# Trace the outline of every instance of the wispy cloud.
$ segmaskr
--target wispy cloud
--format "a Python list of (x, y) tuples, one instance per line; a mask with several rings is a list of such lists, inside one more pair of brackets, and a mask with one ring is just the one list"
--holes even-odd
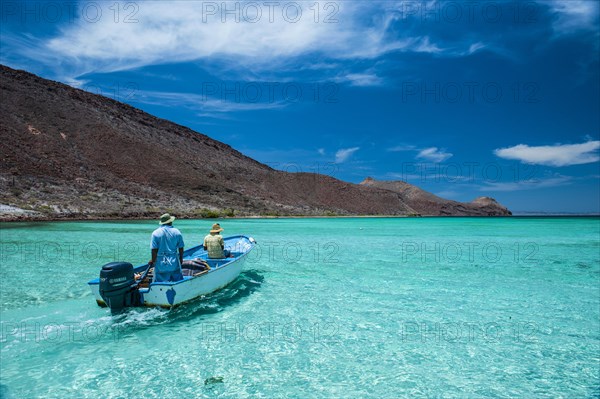
[(176, 108), (184, 108), (196, 111), (198, 116), (214, 117), (219, 118), (230, 112), (251, 111), (277, 109), (285, 107), (287, 103), (283, 101), (263, 102), (233, 102), (192, 93), (144, 91), (137, 91), (135, 94), (135, 101), (145, 104), (162, 106)]
[(139, 8), (135, 23), (115, 23), (112, 18), (102, 18), (95, 23), (80, 19), (62, 29), (58, 35), (42, 43), (37, 50), (53, 54), (56, 59), (80, 65), (81, 73), (95, 71), (110, 72), (130, 69), (153, 64), (183, 62), (206, 59), (234, 60), (239, 69), (271, 69), (283, 66), (295, 57), (313, 53), (325, 54), (332, 59), (372, 59), (391, 51), (403, 50), (426, 51), (421, 42), (411, 37), (390, 37), (387, 33), (393, 18), (384, 14), (379, 18), (363, 18), (381, 12), (380, 6), (361, 2), (346, 2), (335, 10), (335, 22), (322, 20), (325, 16), (316, 21), (308, 3), (292, 3), (301, 7), (301, 17), (293, 22), (282, 13), (281, 4), (271, 18), (265, 9), (259, 19), (243, 18), (236, 21), (234, 14), (224, 15), (222, 10), (240, 7), (241, 2), (226, 2), (210, 3), (216, 12), (208, 12), (204, 3), (181, 1), (138, 2)]
[(380, 86), (384, 83), (384, 79), (376, 74), (367, 72), (368, 73), (351, 73), (335, 78), (334, 81), (342, 83), (348, 82), (351, 86), (363, 87), (376, 86)]
[(557, 34), (570, 34), (585, 30), (597, 32), (600, 14), (600, 2), (591, 0), (547, 0), (539, 3), (548, 6), (555, 17), (553, 24), (554, 29)]
[(342, 163), (348, 160), (354, 153), (360, 149), (360, 147), (353, 147), (351, 148), (341, 149), (336, 152), (335, 157), (335, 163)]
[(487, 45), (483, 43), (479, 42), (478, 42), (470, 45), (469, 48), (467, 52), (468, 55), (472, 54), (478, 51), (487, 47)]
[(387, 149), (387, 151), (394, 152), (414, 151), (417, 150), (417, 147), (413, 145), (399, 145), (397, 146), (391, 147)]
[[(17, 43), (19, 37), (28, 37), (20, 32), (3, 32), (3, 42), (11, 47), (4, 54), (19, 53), (10, 58), (25, 57), (49, 68), (64, 81), (77, 78), (87, 73), (124, 71), (154, 65), (208, 60), (205, 66), (219, 72), (219, 65), (224, 64), (243, 75), (251, 71), (320, 70), (330, 79), (335, 79), (338, 72), (331, 66), (350, 60), (375, 60), (389, 52), (404, 52), (425, 53), (454, 57), (472, 53), (483, 46), (480, 42), (461, 38), (442, 45), (421, 29), (397, 29), (400, 18), (397, 9), (403, 2), (394, 2), (392, 7), (385, 2), (330, 2), (327, 11), (315, 16), (314, 4), (301, 2), (285, 3), (301, 7), (301, 17), (297, 20), (290, 19), (283, 11), (284, 4), (271, 3), (275, 9), (270, 11), (265, 4), (257, 2), (262, 12), (259, 18), (248, 12), (244, 2), (147, 1), (135, 3), (137, 12), (129, 21), (115, 21), (112, 3), (95, 3), (103, 17), (93, 23), (82, 17), (62, 24), (53, 36), (39, 39), (29, 34), (26, 47)], [(337, 77), (355, 86), (372, 86), (382, 84), (384, 77), (370, 70), (370, 64)], [(239, 19), (232, 13), (224, 14), (224, 9), (237, 10)]]
[(416, 157), (418, 159), (423, 159), (432, 162), (439, 163), (443, 162), (453, 156), (453, 154), (447, 152), (443, 149), (439, 149), (436, 147), (430, 147), (421, 150)]
[(497, 191), (501, 192), (514, 191), (530, 190), (562, 186), (567, 185), (572, 183), (574, 179), (573, 177), (560, 175), (554, 177), (539, 179), (533, 179), (511, 182), (489, 182), (478, 187), (479, 191)]
[(419, 173), (407, 173), (389, 172), (385, 174), (385, 178), (394, 179), (394, 180), (411, 181), (423, 183), (429, 182), (430, 183), (461, 183), (475, 180), (470, 176), (455, 175), (440, 173), (433, 173), (425, 168)]
[(429, 162), (440, 163), (445, 161), (454, 155), (448, 152), (444, 149), (440, 149), (437, 147), (428, 147), (424, 148), (411, 145), (404, 144), (388, 148), (387, 151), (392, 152), (416, 152), (415, 159), (425, 160)]
[(464, 199), (465, 193), (478, 192), (490, 193), (499, 192), (510, 192), (527, 191), (558, 187), (567, 186), (582, 180), (595, 178), (593, 176), (581, 177), (566, 176), (559, 174), (544, 177), (511, 181), (472, 181), (472, 179), (463, 177), (456, 179), (441, 175), (422, 175), (393, 173), (389, 173), (384, 177), (409, 182), (418, 186), (429, 185), (429, 187), (437, 187), (442, 186), (442, 190), (434, 191), (436, 195), (445, 198)]
[(597, 162), (600, 158), (598, 151), (600, 148), (600, 141), (590, 141), (580, 144), (558, 144), (550, 146), (530, 146), (525, 144), (521, 144), (511, 147), (498, 149), (494, 150), (494, 154), (501, 158), (513, 160), (518, 160), (524, 163), (559, 167)]
[(427, 36), (420, 38), (414, 48), (416, 52), (430, 53), (437, 54), (442, 52), (444, 51), (435, 44), (436, 43), (431, 43), (430, 38)]

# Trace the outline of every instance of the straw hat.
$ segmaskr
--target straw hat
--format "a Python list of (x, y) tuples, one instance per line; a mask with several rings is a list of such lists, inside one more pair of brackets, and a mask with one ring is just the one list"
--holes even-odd
[(213, 223), (212, 230), (211, 228), (210, 233), (218, 233), (224, 230), (225, 229), (221, 228), (220, 224), (216, 223), (214, 225)]
[(170, 223), (172, 223), (176, 218), (168, 213), (164, 213), (160, 218), (159, 225), (164, 225)]

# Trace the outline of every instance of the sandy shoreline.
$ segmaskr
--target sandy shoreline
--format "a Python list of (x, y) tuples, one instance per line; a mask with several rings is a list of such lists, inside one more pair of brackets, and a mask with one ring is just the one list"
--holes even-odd
[[(404, 219), (411, 218), (427, 219), (436, 218), (475, 218), (479, 219), (516, 218), (589, 218), (600, 217), (600, 214), (556, 214), (552, 215), (534, 214), (521, 214), (523, 215), (501, 216), (418, 216), (396, 215), (352, 215), (330, 216), (304, 215), (306, 216), (273, 216), (253, 215), (213, 218), (204, 218), (181, 216), (176, 217), (180, 220), (222, 220), (226, 219), (231, 220), (256, 219), (350, 219), (389, 218), (387, 219), (400, 218)], [(0, 214), (0, 223), (39, 222), (79, 222), (112, 221), (118, 222), (125, 221), (153, 221), (158, 219), (158, 216), (154, 217), (116, 217), (113, 215), (108, 215), (104, 216), (94, 215), (83, 216), (79, 215), (54, 215), (32, 216), (24, 214)]]
[[(88, 216), (62, 215), (58, 216), (56, 215), (30, 216), (19, 214), (8, 215), (4, 214), (0, 214), (0, 223), (31, 222), (46, 222), (69, 221), (77, 222), (94, 221), (141, 221), (148, 220), (150, 221), (157, 220), (159, 216), (151, 217), (130, 217), (100, 216), (96, 215), (92, 216)], [(180, 220), (219, 220), (228, 219), (232, 220), (241, 219), (315, 219), (319, 218), (326, 219), (351, 218), (416, 218), (420, 216), (389, 215), (355, 215), (333, 216), (286, 216), (252, 215), (228, 217), (210, 218), (204, 218), (181, 216), (174, 215)]]

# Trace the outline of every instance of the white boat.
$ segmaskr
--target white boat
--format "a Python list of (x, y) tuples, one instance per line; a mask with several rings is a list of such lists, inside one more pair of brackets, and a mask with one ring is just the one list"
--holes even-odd
[[(192, 300), (220, 289), (234, 281), (239, 275), (250, 251), (254, 248), (256, 241), (251, 237), (239, 235), (237, 236), (224, 237), (225, 249), (231, 251), (231, 257), (220, 259), (211, 259), (201, 245), (184, 251), (184, 265), (183, 269), (184, 279), (176, 282), (150, 282), (144, 285), (149, 268), (148, 264), (139, 266), (134, 268), (130, 263), (120, 262), (115, 262), (105, 265), (99, 277), (88, 282), (99, 306), (104, 307), (109, 306), (114, 312), (126, 307), (143, 306), (170, 308)], [(185, 260), (200, 259), (211, 268), (207, 270), (185, 268)], [(141, 279), (134, 276), (142, 274)]]

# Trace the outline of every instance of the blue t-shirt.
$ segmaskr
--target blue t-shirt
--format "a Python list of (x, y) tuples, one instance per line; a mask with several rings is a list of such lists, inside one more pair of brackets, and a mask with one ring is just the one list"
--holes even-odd
[(178, 250), (180, 248), (184, 248), (184, 242), (181, 232), (177, 229), (169, 225), (159, 226), (152, 234), (151, 241), (151, 249), (158, 249), (157, 261), (155, 266), (158, 272), (174, 271), (180, 269)]

